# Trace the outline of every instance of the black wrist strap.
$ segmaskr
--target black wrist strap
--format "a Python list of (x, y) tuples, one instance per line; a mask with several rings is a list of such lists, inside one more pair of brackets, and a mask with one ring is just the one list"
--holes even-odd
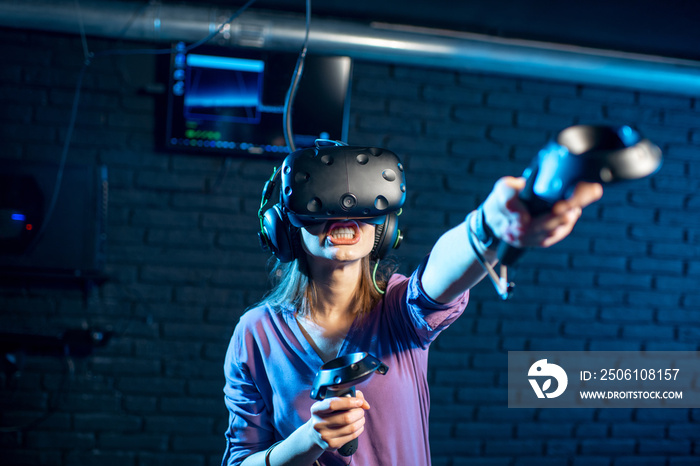
[(497, 247), (500, 241), (486, 222), (483, 206), (483, 204), (477, 208), (475, 218), (475, 227), (474, 232), (478, 240), (482, 243), (485, 248), (493, 248)]
[[(500, 275), (496, 273), (493, 267), (482, 254), (487, 249), (487, 243), (482, 238), (486, 238), (488, 242), (488, 246), (495, 246), (500, 242), (491, 231), (490, 239), (484, 236), (480, 237), (472, 226), (472, 216), (475, 217), (474, 225), (478, 224), (478, 218), (482, 217), (481, 226), (482, 231), (484, 226), (488, 227), (483, 220), (483, 210), (480, 214), (481, 207), (476, 211), (474, 211), (467, 215), (465, 222), (467, 230), (467, 235), (469, 243), (477, 260), (484, 269), (499, 295), (504, 301), (511, 297), (514, 285), (513, 283), (508, 281), (507, 276), (507, 267), (501, 264), (500, 271)], [(482, 244), (477, 245), (477, 241)]]

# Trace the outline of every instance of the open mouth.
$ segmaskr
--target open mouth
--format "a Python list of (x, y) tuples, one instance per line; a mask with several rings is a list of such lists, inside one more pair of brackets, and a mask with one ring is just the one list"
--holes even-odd
[(329, 227), (327, 235), (327, 240), (334, 245), (348, 245), (355, 244), (360, 241), (360, 232), (359, 227), (355, 221), (344, 221), (332, 223)]

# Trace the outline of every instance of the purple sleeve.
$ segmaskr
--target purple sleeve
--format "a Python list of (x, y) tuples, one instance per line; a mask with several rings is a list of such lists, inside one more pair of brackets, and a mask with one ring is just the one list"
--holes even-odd
[(260, 345), (265, 346), (266, 341), (257, 341), (253, 337), (253, 332), (246, 331), (244, 318), (235, 329), (227, 351), (224, 365), (226, 384), (224, 388), (225, 402), (229, 412), (229, 425), (225, 435), (227, 443), (226, 451), (223, 458), (222, 464), (227, 466), (238, 465), (249, 455), (267, 448), (274, 442), (274, 430), (269, 408), (264, 398), (265, 389), (254, 382), (254, 374), (263, 368), (256, 367), (256, 361), (260, 361), (261, 357), (254, 357), (253, 352), (261, 350)]
[(427, 257), (410, 277), (395, 275), (390, 279), (387, 289), (386, 298), (391, 305), (386, 308), (398, 309), (406, 315), (412, 324), (415, 334), (421, 346), (426, 347), (446, 328), (462, 314), (468, 303), (469, 291), (465, 291), (461, 296), (449, 303), (439, 303), (430, 298), (423, 289), (421, 282), (422, 273), (427, 262)]

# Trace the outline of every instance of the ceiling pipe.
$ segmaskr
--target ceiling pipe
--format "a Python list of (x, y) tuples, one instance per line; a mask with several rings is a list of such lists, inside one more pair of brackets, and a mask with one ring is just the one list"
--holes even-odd
[[(686, 95), (700, 95), (700, 62), (663, 57), (497, 37), (461, 32), (382, 23), (367, 24), (340, 20), (312, 18), (308, 52), (346, 55), (359, 60), (509, 75)], [(234, 9), (164, 3), (152, 1), (146, 4), (114, 0), (83, 0), (79, 2), (36, 0), (0, 0), (0, 25), (12, 28), (42, 30), (77, 34), (83, 29), (86, 35), (151, 42), (198, 41), (215, 30), (234, 13)], [(244, 12), (210, 42), (225, 46), (251, 47), (285, 51), (297, 51), (301, 48), (305, 29), (304, 16), (257, 10)]]

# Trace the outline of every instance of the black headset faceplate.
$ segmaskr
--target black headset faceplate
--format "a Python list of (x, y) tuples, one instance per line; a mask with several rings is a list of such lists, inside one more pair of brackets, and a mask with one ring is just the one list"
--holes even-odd
[(301, 227), (308, 223), (343, 218), (370, 218), (382, 216), (399, 210), (405, 201), (406, 186), (403, 167), (398, 157), (392, 152), (381, 148), (348, 146), (332, 146), (305, 149), (294, 152), (286, 158), (281, 169), (281, 198), (290, 221), (294, 226)]

